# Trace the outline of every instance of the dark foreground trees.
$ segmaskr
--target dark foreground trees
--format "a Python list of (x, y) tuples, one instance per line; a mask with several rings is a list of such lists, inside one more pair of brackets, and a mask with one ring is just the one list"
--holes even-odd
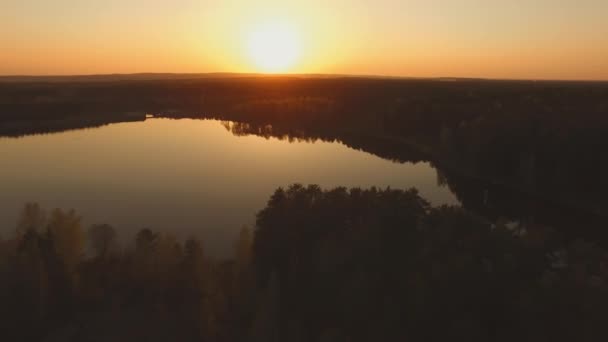
[(241, 284), (250, 284), (251, 274), (248, 270), (251, 240), (249, 231), (245, 227), (236, 243), (238, 260), (219, 261), (206, 256), (200, 242), (193, 238), (180, 242), (171, 236), (144, 229), (137, 234), (132, 244), (122, 250), (118, 248), (115, 229), (108, 225), (93, 225), (85, 235), (78, 216), (72, 211), (53, 210), (49, 218), (37, 204), (26, 204), (14, 238), (0, 242), (0, 292), (2, 303), (0, 310), (0, 341), (81, 341), (85, 340), (120, 341), (215, 341), (236, 340), (231, 329), (240, 309), (234, 299), (241, 295)]
[(590, 243), (581, 241), (565, 242), (545, 227), (523, 226), (512, 223), (488, 223), (455, 207), (431, 208), (415, 191), (340, 189), (323, 191), (317, 187), (293, 186), (286, 191), (278, 190), (258, 216), (254, 256), (258, 287), (272, 293), (275, 330), (279, 341), (433, 341), (458, 340), (481, 341), (597, 340), (608, 335), (608, 285), (607, 253)]
[(55, 211), (48, 217), (35, 205), (26, 206), (15, 237), (0, 242), (0, 266), (2, 340), (95, 341), (133, 340), (167, 341), (432, 341), (455, 340), (484, 341), (597, 341), (608, 337), (608, 256), (604, 250), (584, 241), (566, 241), (546, 227), (503, 222), (489, 223), (456, 207), (433, 208), (413, 190), (345, 189), (321, 190), (318, 186), (294, 186), (276, 191), (258, 217), (254, 234), (244, 228), (236, 239), (234, 259), (221, 261), (206, 255), (200, 242), (193, 238), (181, 243), (168, 235), (145, 229), (139, 232), (129, 248), (117, 249), (113, 227), (97, 225), (88, 231), (90, 254), (82, 248), (85, 238), (76, 213)]

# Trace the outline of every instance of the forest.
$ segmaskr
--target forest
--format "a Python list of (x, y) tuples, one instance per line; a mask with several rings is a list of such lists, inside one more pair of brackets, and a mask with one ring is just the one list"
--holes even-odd
[(118, 122), (147, 120), (146, 114), (173, 119), (218, 119), (231, 134), (304, 141), (334, 141), (397, 162), (430, 162), (438, 171), (438, 180), (455, 194), (462, 206), (433, 207), (413, 189), (324, 189), (296, 184), (276, 190), (251, 227), (244, 227), (235, 239), (232, 257), (223, 260), (205, 252), (202, 241), (193, 237), (184, 240), (145, 228), (128, 240), (109, 222), (85, 227), (76, 211), (60, 209), (47, 210), (34, 203), (26, 203), (16, 225), (2, 230), (15, 232), (0, 239), (0, 315), (4, 339), (11, 341), (348, 341), (392, 340), (547, 341), (596, 341), (598, 336), (608, 336), (608, 234), (606, 230), (608, 157), (600, 151), (608, 149), (608, 82), (553, 82), (476, 80), (261, 77), (248, 77), (136, 80), (0, 80), (0, 138), (103, 126)]
[(220, 260), (206, 254), (200, 241), (194, 238), (178, 241), (169, 234), (143, 229), (130, 242), (120, 244), (117, 230), (105, 223), (83, 228), (77, 212), (57, 209), (48, 212), (33, 202), (25, 205), (12, 235), (0, 242), (0, 293), (2, 297), (1, 316), (3, 340), (16, 341), (308, 341), (432, 340), (509, 341), (591, 341), (608, 334), (608, 255), (605, 249), (589, 241), (567, 239), (549, 227), (490, 222), (459, 207), (432, 207), (414, 190), (328, 188), (295, 184), (275, 191), (257, 217), (255, 227), (244, 227), (235, 239), (233, 257)]

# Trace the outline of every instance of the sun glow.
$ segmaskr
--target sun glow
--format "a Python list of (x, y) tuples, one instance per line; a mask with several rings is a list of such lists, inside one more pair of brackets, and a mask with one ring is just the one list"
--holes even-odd
[(248, 42), (248, 52), (250, 57), (257, 68), (264, 72), (283, 72), (287, 71), (295, 65), (300, 55), (301, 43), (300, 38), (295, 29), (287, 23), (279, 22), (272, 22), (259, 25), (249, 33)]

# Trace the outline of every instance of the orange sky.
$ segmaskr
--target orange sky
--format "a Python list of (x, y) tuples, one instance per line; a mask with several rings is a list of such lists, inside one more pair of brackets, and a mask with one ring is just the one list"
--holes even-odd
[(171, 1), (151, 0), (118, 1), (68, 0), (45, 1), (4, 0), (0, 14), (0, 75), (27, 74), (31, 75), (156, 72), (264, 72), (248, 52), (248, 37), (267, 22), (285, 22), (297, 35), (298, 57), (284, 72), (305, 73), (336, 73), (434, 77), (438, 76), (504, 78), (563, 79), (608, 79), (608, 1), (602, 0), (459, 0), (390, 0), (310, 1), (178, 0)]

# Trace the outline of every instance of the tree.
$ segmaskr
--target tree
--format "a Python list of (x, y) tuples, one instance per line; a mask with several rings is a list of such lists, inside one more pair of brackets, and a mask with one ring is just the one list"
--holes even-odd
[(84, 239), (81, 224), (81, 217), (77, 216), (74, 210), (66, 212), (60, 209), (54, 209), (48, 224), (48, 230), (54, 245), (55, 250), (67, 268), (68, 272), (73, 272), (80, 261), (84, 251)]
[(16, 232), (18, 238), (22, 238), (28, 231), (32, 230), (38, 233), (41, 233), (46, 223), (46, 215), (44, 211), (38, 203), (30, 202), (24, 205), (17, 223)]
[(90, 227), (88, 232), (88, 236), (89, 242), (91, 246), (95, 253), (95, 256), (102, 259), (106, 257), (116, 249), (116, 233), (115, 229), (111, 226), (107, 224), (98, 224)]
[(243, 226), (235, 243), (235, 252), (236, 260), (238, 267), (240, 271), (244, 270), (249, 265), (251, 261), (252, 251), (253, 239), (251, 231), (248, 226)]
[(136, 252), (141, 253), (147, 254), (153, 250), (155, 242), (158, 238), (158, 235), (147, 228), (140, 230), (136, 236), (135, 242), (136, 244)]

